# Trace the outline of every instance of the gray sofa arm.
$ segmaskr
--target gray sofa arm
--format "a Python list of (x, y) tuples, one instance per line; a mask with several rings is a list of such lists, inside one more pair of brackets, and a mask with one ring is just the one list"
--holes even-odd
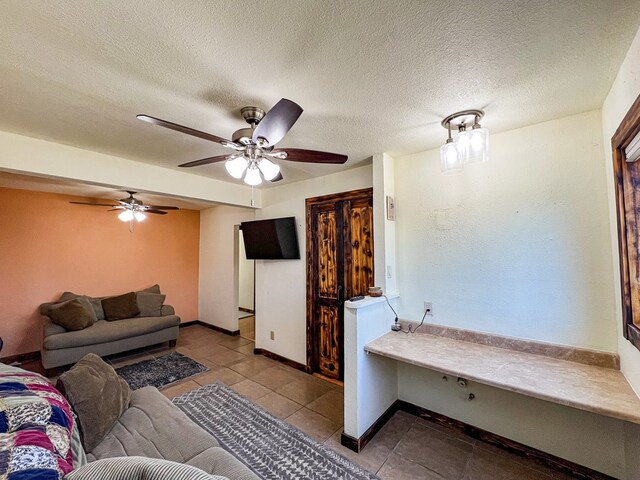
[(68, 332), (65, 328), (52, 322), (48, 316), (42, 315), (43, 327), (43, 335), (45, 338), (49, 336), (61, 333)]
[(169, 305), (163, 305), (161, 308), (161, 314), (162, 316), (175, 315), (175, 310), (173, 306)]

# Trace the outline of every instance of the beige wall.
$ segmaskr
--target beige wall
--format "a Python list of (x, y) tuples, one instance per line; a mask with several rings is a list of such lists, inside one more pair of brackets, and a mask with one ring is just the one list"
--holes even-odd
[[(298, 242), (301, 256), (301, 260), (264, 260), (256, 261), (256, 347), (265, 349), (297, 362), (306, 363), (306, 267), (305, 198), (371, 187), (372, 183), (372, 166), (366, 166), (325, 176), (268, 189), (263, 191), (263, 207), (255, 213), (258, 219), (294, 216), (296, 218)], [(270, 331), (274, 331), (275, 339), (270, 339)]]
[(622, 316), (621, 295), (618, 258), (618, 239), (612, 157), (610, 140), (622, 120), (640, 93), (640, 30), (639, 30), (626, 56), (602, 108), (603, 147), (606, 160), (605, 165), (609, 204), (609, 222), (611, 241), (611, 259), (614, 272), (615, 298), (615, 320), (617, 327), (617, 347), (621, 360), (621, 369), (637, 393), (640, 393), (640, 352), (624, 339), (622, 332)]
[(603, 174), (604, 160), (599, 110), (491, 135), (490, 159), (486, 164), (470, 164), (460, 175), (441, 176), (438, 149), (395, 159), (395, 183), (397, 206), (396, 238), (398, 279), (401, 317), (412, 320), (420, 320), (424, 301), (433, 301), (433, 323), (523, 338), (616, 352), (616, 325), (606, 180)]
[(238, 330), (238, 321), (239, 281), (238, 277), (239, 239), (238, 227), (241, 222), (253, 220), (255, 215), (254, 211), (248, 208), (220, 206), (201, 211), (199, 290), (199, 317), (201, 321), (232, 331)]

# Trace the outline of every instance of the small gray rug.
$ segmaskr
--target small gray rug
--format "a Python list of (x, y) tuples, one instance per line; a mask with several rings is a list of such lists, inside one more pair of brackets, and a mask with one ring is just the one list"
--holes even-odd
[(161, 357), (142, 361), (137, 363), (115, 369), (117, 373), (126, 380), (132, 390), (136, 390), (148, 386), (153, 386), (160, 388), (192, 376), (209, 370), (209, 368), (184, 355), (177, 352), (173, 352)]
[(173, 399), (173, 403), (186, 413), (191, 419), (215, 437), (221, 445), (225, 449), (248, 466), (263, 480), (299, 479), (312, 480), (375, 480), (379, 478), (334, 451), (310, 438), (304, 433), (288, 423), (273, 416), (221, 383), (217, 382), (192, 391)]

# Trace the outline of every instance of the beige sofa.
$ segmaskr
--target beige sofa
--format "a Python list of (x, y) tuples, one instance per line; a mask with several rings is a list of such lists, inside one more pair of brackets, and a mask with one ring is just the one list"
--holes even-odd
[(197, 467), (208, 473), (225, 477), (231, 480), (258, 480), (257, 476), (241, 462), (221, 447), (215, 438), (192, 421), (154, 387), (145, 387), (132, 392), (129, 408), (123, 413), (111, 430), (97, 447), (87, 454), (87, 458), (90, 462), (101, 459), (114, 457), (137, 456), (164, 459)]
[(43, 367), (47, 370), (75, 363), (87, 354), (92, 353), (102, 356), (114, 354), (147, 346), (168, 342), (174, 347), (179, 334), (180, 317), (176, 315), (172, 305), (162, 305), (161, 316), (153, 317), (137, 317), (113, 321), (99, 320), (88, 328), (76, 331), (68, 331), (64, 328), (52, 322), (44, 313), (51, 304), (47, 303), (39, 307), (43, 320), (43, 342), (41, 350), (41, 359)]

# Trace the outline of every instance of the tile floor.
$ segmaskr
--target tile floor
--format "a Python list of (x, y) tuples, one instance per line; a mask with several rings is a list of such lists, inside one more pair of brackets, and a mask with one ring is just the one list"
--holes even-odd
[[(240, 337), (231, 337), (201, 326), (182, 328), (176, 350), (208, 366), (210, 370), (162, 390), (168, 399), (215, 381), (220, 380), (276, 416), (293, 424), (313, 438), (338, 452), (384, 480), (426, 479), (507, 480), (564, 479), (568, 477), (457, 432), (404, 412), (398, 412), (381, 430), (359, 455), (340, 445), (343, 420), (343, 392), (342, 387), (304, 373), (262, 356), (253, 355), (253, 341)], [(170, 349), (165, 346), (140, 350), (133, 354), (113, 356), (108, 359), (116, 368), (167, 353)]]
[(248, 339), (255, 340), (255, 316), (251, 315), (245, 316), (248, 315), (242, 311), (239, 313), (245, 315), (239, 318), (239, 324), (240, 336)]

